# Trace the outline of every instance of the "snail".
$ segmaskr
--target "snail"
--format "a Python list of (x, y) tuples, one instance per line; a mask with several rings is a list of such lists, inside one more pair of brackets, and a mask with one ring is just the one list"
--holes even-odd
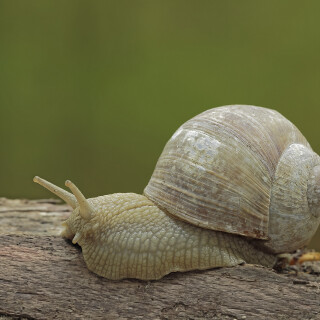
[(185, 122), (168, 141), (157, 163), (151, 178), (142, 195), (131, 193), (118, 193), (87, 199), (71, 181), (67, 180), (65, 184), (72, 194), (38, 177), (33, 180), (55, 194), (75, 209), (65, 222), (62, 236), (81, 246), (84, 260), (89, 270), (108, 279), (136, 278), (144, 280), (159, 279), (170, 272), (208, 269), (250, 263), (271, 267), (275, 264), (278, 254), (291, 252), (307, 244), (318, 228), (320, 220), (320, 158), (311, 148), (306, 139), (292, 123), (275, 110), (260, 107), (243, 105), (232, 105), (210, 109)]

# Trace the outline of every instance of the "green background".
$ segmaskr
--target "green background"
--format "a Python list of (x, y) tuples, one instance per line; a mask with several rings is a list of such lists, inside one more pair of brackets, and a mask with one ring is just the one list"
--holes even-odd
[[(195, 115), (211, 107), (229, 104), (252, 104), (276, 109), (297, 125), (309, 141), (316, 152), (320, 153), (319, 125), (320, 77), (320, 1), (269, 0), (265, 1), (163, 1), (64, 1), (2, 1), (0, 3), (0, 131), (1, 145), (0, 168), (0, 195), (12, 198), (39, 198), (52, 196), (47, 191), (32, 183), (32, 176), (38, 175), (62, 186), (67, 178), (75, 182), (87, 197), (117, 192), (141, 192), (146, 185), (164, 145), (179, 125)], [(320, 249), (320, 235), (311, 245)]]

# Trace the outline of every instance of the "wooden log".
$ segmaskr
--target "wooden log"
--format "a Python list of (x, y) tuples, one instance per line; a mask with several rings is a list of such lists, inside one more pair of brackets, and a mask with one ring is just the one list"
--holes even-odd
[[(173, 273), (158, 281), (146, 281), (133, 280), (111, 281), (94, 274), (87, 269), (82, 257), (81, 248), (59, 237), (60, 224), (69, 214), (69, 207), (50, 200), (35, 201), (19, 200), (9, 200), (2, 198), (0, 204), (0, 316), (11, 318), (30, 319), (320, 319), (320, 273), (316, 271), (311, 274), (302, 271), (281, 273), (259, 266), (249, 265), (183, 273)], [(314, 264), (314, 269), (320, 268), (319, 264)]]

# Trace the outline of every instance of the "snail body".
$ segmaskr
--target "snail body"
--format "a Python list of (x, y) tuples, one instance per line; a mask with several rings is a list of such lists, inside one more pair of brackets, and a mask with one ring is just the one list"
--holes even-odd
[(272, 267), (275, 263), (277, 254), (293, 251), (307, 244), (317, 229), (320, 221), (320, 159), (300, 132), (291, 122), (274, 110), (259, 107), (235, 105), (211, 109), (202, 113), (183, 124), (167, 143), (158, 161), (153, 174), (142, 195), (130, 193), (120, 193), (87, 199), (71, 181), (66, 182), (72, 194), (38, 177), (33, 180), (45, 187), (68, 203), (75, 210), (64, 223), (65, 228), (62, 235), (81, 246), (85, 262), (90, 270), (109, 279), (136, 278), (145, 280), (158, 279), (171, 272), (231, 266), (246, 262)]

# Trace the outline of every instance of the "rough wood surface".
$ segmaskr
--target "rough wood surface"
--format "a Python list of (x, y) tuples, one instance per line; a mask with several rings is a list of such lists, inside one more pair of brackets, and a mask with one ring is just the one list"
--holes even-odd
[(0, 317), (27, 319), (320, 319), (320, 273), (311, 274), (301, 271), (297, 274), (293, 272), (279, 273), (266, 268), (250, 265), (196, 272), (170, 274), (161, 280), (147, 282), (135, 280), (112, 281), (99, 277), (87, 270), (79, 247), (74, 245), (58, 236), (61, 229), (60, 224), (69, 214), (69, 208), (52, 200), (31, 201), (23, 200), (9, 200), (0, 198)]

